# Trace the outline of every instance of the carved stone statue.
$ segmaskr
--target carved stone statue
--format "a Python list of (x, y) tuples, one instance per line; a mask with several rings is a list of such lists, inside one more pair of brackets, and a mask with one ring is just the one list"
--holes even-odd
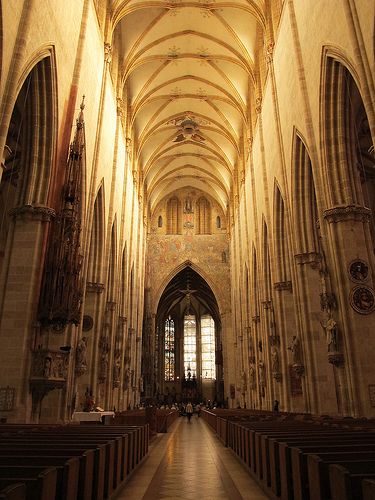
[(276, 347), (273, 347), (271, 351), (271, 357), (272, 371), (273, 373), (277, 373), (280, 371), (280, 367), (278, 351)]
[(261, 359), (258, 364), (259, 378), (259, 386), (263, 388), (265, 387), (265, 366), (263, 361)]
[(82, 337), (77, 346), (76, 353), (76, 360), (75, 371), (77, 375), (81, 375), (85, 373), (87, 369), (87, 361), (86, 357), (87, 349), (87, 337)]
[(247, 389), (247, 376), (244, 370), (241, 375), (241, 393), (244, 395)]
[(113, 369), (113, 388), (115, 388), (119, 387), (120, 383), (120, 364), (119, 359), (116, 359)]
[(338, 339), (337, 337), (338, 333), (338, 329), (336, 321), (335, 321), (331, 316), (326, 323), (325, 327), (326, 333), (326, 337), (328, 352), (337, 352), (338, 350)]
[(129, 388), (131, 372), (129, 367), (125, 370), (124, 379), (124, 390), (127, 390)]
[(51, 375), (52, 367), (52, 359), (50, 356), (46, 356), (44, 360), (43, 372), (43, 376), (48, 379)]
[(107, 376), (108, 368), (108, 352), (104, 351), (102, 351), (100, 359), (99, 372), (99, 379), (102, 381), (106, 380)]
[(338, 327), (336, 322), (330, 314), (325, 314), (320, 321), (321, 325), (325, 332), (326, 336), (326, 340), (328, 352), (338, 352)]
[(255, 369), (253, 364), (251, 364), (249, 368), (249, 380), (250, 388), (252, 388), (253, 389), (255, 387), (256, 379)]
[(190, 196), (187, 196), (186, 200), (185, 198), (185, 213), (192, 213), (192, 201)]
[(288, 348), (292, 353), (293, 361), (293, 363), (297, 365), (301, 365), (302, 364), (302, 360), (301, 345), (300, 340), (297, 336), (293, 336), (293, 338), (291, 344)]
[(144, 391), (144, 384), (142, 374), (139, 378), (139, 391), (140, 393)]

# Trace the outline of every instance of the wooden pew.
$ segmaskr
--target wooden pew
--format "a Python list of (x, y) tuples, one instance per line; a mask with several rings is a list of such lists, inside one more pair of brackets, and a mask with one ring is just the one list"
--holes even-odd
[[(112, 493), (113, 489), (113, 482), (112, 480), (114, 472), (114, 454), (115, 444), (114, 440), (109, 440), (105, 438), (85, 436), (69, 437), (63, 434), (59, 436), (55, 434), (53, 436), (39, 436), (35, 434), (18, 438), (20, 443), (24, 442), (30, 445), (53, 446), (53, 448), (65, 449), (69, 453), (70, 448), (78, 445), (87, 449), (95, 449), (95, 453), (96, 457), (94, 463), (93, 486), (93, 497), (96, 500), (102, 500), (109, 497)], [(16, 436), (7, 442), (16, 444)], [(0, 440), (0, 451), (2, 445), (7, 441)]]
[(372, 480), (366, 479), (362, 481), (362, 488), (363, 500), (374, 500), (375, 496), (375, 480)]
[(310, 491), (307, 458), (311, 452), (316, 454), (325, 453), (336, 454), (339, 462), (341, 453), (365, 453), (366, 460), (371, 458), (375, 443), (375, 420), (347, 419), (339, 417), (322, 417), (305, 414), (277, 414), (270, 412), (214, 410), (203, 415), (213, 429), (213, 420), (216, 415), (216, 432), (223, 443), (232, 449), (242, 461), (264, 490), (274, 499), (281, 496), (283, 500), (308, 500)]
[(20, 456), (26, 448), (29, 455), (41, 456), (52, 456), (53, 451), (58, 449), (58, 455), (82, 455), (86, 450), (90, 450), (93, 455), (91, 474), (89, 470), (91, 488), (90, 493), (83, 483), (83, 477), (88, 477), (85, 473), (84, 463), (80, 464), (79, 473), (78, 497), (87, 500), (92, 497), (98, 500), (109, 498), (125, 478), (128, 473), (132, 471), (148, 452), (149, 440), (149, 424), (141, 426), (94, 426), (73, 424), (68, 426), (54, 425), (21, 425), (13, 424), (4, 428), (0, 427), (0, 456), (15, 452), (15, 456)]
[(4, 468), (0, 469), (0, 490), (17, 482), (24, 483), (26, 488), (26, 500), (50, 500), (55, 498), (57, 473), (56, 468), (42, 468), (38, 467), (34, 468), (30, 467), (26, 469), (23, 467), (15, 468), (10, 467), (8, 471)]
[(35, 452), (44, 454), (47, 451), (53, 455), (56, 450), (58, 454), (63, 453), (64, 455), (72, 453), (76, 451), (83, 453), (87, 450), (93, 450), (94, 454), (93, 473), (91, 477), (92, 484), (91, 489), (92, 494), (90, 498), (97, 500), (103, 500), (104, 496), (104, 481), (105, 459), (105, 445), (96, 443), (91, 445), (87, 443), (84, 444), (80, 443), (65, 443), (47, 442), (43, 443), (39, 441), (35, 442), (11, 442), (6, 444), (0, 443), (0, 454), (3, 454), (5, 451), (20, 454), (31, 452), (35, 454)]
[(35, 450), (29, 447), (20, 449), (13, 447), (7, 449), (0, 449), (0, 457), (10, 455), (15, 458), (26, 459), (33, 459), (33, 457), (45, 458), (47, 461), (52, 457), (58, 457), (69, 458), (76, 455), (80, 464), (79, 470), (78, 491), (78, 498), (84, 500), (91, 500), (92, 496), (94, 465), (95, 456), (94, 455), (95, 450), (78, 449), (60, 450), (52, 447), (51, 449), (40, 449)]
[(308, 472), (309, 495), (310, 500), (323, 500), (326, 498), (330, 498), (331, 495), (329, 479), (329, 465), (333, 463), (338, 464), (351, 461), (358, 462), (359, 460), (366, 461), (375, 461), (375, 447), (373, 451), (343, 451), (334, 453), (320, 452), (319, 455), (311, 454), (307, 454)]
[(88, 448), (92, 448), (99, 444), (104, 445), (104, 452), (103, 461), (99, 460), (95, 461), (94, 482), (94, 490), (97, 491), (97, 499), (107, 498), (112, 494), (113, 490), (114, 467), (115, 447), (119, 445), (120, 439), (113, 436), (106, 436), (99, 433), (93, 432), (93, 434), (80, 434), (72, 435), (68, 432), (62, 432), (54, 431), (53, 433), (35, 432), (21, 436), (16, 435), (11, 438), (1, 438), (0, 444), (19, 441), (24, 442), (37, 444), (40, 442), (50, 443), (51, 439), (54, 445), (74, 446), (78, 443)]
[[(356, 448), (359, 452), (362, 444), (365, 443), (366, 451), (370, 442), (365, 436), (355, 435), (353, 433), (347, 434), (340, 433), (338, 434), (330, 432), (319, 434), (319, 438), (315, 440), (306, 439), (303, 446), (309, 446), (305, 449), (301, 449), (300, 447), (290, 447), (291, 462), (293, 481), (294, 500), (304, 500), (308, 494), (309, 490), (308, 471), (308, 464), (307, 460), (308, 456), (312, 451), (312, 447), (314, 447), (316, 454), (327, 452), (326, 447), (338, 443), (344, 445), (349, 442), (360, 446)], [(319, 446), (318, 439), (322, 441), (324, 437), (324, 443)], [(375, 451), (375, 442), (373, 442), (373, 448)], [(337, 452), (337, 459), (339, 460), (339, 452)]]
[[(316, 439), (308, 441), (309, 440), (301, 438), (297, 440), (278, 442), (279, 454), (280, 482), (281, 482), (281, 498), (284, 500), (294, 499), (294, 490), (298, 491), (298, 484), (295, 489), (293, 478), (300, 477), (300, 474), (295, 471), (293, 476), (291, 456), (291, 448), (295, 447), (305, 451), (306, 452), (314, 450), (316, 454), (317, 448), (322, 451), (329, 451), (334, 452), (339, 451), (346, 445), (348, 452), (351, 447), (359, 446), (362, 450), (363, 444), (363, 440), (354, 438), (346, 440), (344, 436), (339, 435), (330, 439), (321, 436), (320, 441)], [(370, 441), (368, 445), (370, 452), (374, 445)], [(310, 444), (310, 449), (308, 448)]]
[(79, 458), (63, 457), (38, 457), (34, 456), (30, 457), (13, 456), (0, 456), (0, 469), (7, 466), (13, 467), (17, 466), (26, 468), (31, 466), (36, 468), (36, 466), (45, 468), (52, 467), (56, 468), (57, 472), (56, 493), (55, 500), (76, 500), (78, 492), (79, 468)]
[(329, 466), (330, 488), (331, 490), (332, 500), (362, 500), (362, 480), (367, 478), (371, 479), (375, 479), (375, 464), (373, 463), (362, 462), (356, 463), (351, 462), (339, 465), (333, 464)]
[(26, 498), (26, 485), (23, 483), (16, 483), (5, 487), (5, 488), (1, 489), (0, 494), (0, 500), (25, 500)]

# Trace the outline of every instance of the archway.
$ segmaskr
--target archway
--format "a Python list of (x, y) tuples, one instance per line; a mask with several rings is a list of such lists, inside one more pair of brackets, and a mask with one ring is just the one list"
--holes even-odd
[[(170, 404), (188, 400), (223, 403), (223, 362), (221, 338), (221, 322), (218, 304), (213, 291), (201, 275), (194, 271), (190, 265), (187, 265), (169, 281), (162, 294), (159, 301), (156, 315), (155, 348), (153, 359), (154, 372), (153, 377), (152, 398), (163, 404)], [(146, 381), (146, 385), (150, 384), (152, 380)]]

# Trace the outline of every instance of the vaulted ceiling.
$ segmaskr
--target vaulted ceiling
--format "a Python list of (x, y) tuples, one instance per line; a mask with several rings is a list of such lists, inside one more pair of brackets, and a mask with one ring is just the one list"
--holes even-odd
[(249, 102), (254, 102), (254, 63), (258, 33), (264, 31), (263, 0), (211, 1), (142, 1), (113, 1), (111, 23), (114, 30), (114, 38), (119, 54), (119, 68), (122, 92), (128, 104), (127, 128), (132, 137), (134, 168), (138, 171), (145, 188), (146, 199), (152, 212), (160, 200), (183, 187), (189, 186), (203, 191), (212, 197), (226, 210), (243, 160), (245, 143), (249, 127)]

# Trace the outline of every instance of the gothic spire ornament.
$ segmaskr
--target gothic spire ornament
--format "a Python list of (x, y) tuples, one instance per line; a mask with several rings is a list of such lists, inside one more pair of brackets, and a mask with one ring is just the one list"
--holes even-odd
[(80, 320), (80, 311), (82, 295), (82, 286), (80, 275), (82, 260), (80, 249), (81, 215), (82, 172), (84, 167), (85, 157), (85, 135), (83, 111), (84, 107), (84, 96), (83, 96), (73, 141), (70, 147), (63, 186), (61, 190), (60, 209), (52, 223), (50, 232), (39, 305), (39, 313), (38, 318), (44, 328), (50, 326), (57, 331), (63, 331), (68, 323), (78, 324)]

